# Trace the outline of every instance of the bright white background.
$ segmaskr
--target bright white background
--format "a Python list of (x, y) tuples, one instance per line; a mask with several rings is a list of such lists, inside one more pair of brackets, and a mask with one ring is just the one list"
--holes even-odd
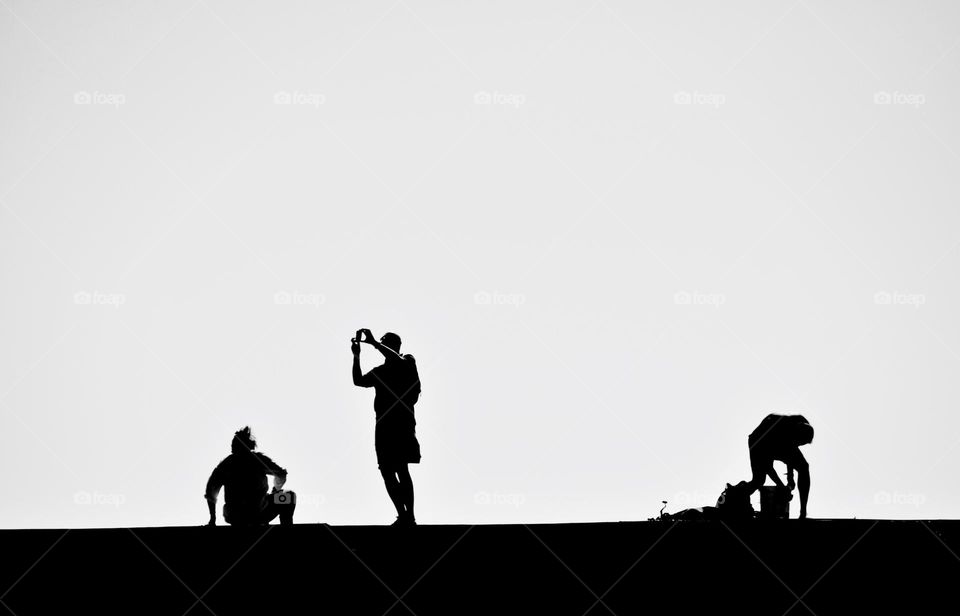
[[(811, 517), (941, 518), (958, 516), (960, 310), (960, 123), (960, 16), (955, 2), (838, 2), (802, 0), (740, 2), (516, 1), (239, 2), (235, 0), (67, 2), (1, 0), (0, 9), (0, 453), (7, 479), (0, 515), (2, 527), (193, 525), (206, 521), (203, 484), (239, 426), (252, 424), (263, 450), (290, 470), (289, 486), (301, 494), (299, 522), (390, 523), (394, 514), (376, 472), (371, 392), (351, 385), (349, 339), (358, 327), (397, 331), (419, 362), (425, 392), (417, 409), (424, 462), (414, 469), (420, 523), (636, 520), (715, 500), (724, 483), (748, 478), (747, 435), (767, 412), (801, 412), (813, 422)], [(365, 370), (380, 357), (365, 347)]]

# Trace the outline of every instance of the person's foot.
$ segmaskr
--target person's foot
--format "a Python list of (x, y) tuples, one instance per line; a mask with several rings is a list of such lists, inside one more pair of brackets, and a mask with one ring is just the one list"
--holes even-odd
[(408, 514), (402, 514), (397, 517), (394, 523), (391, 524), (391, 526), (396, 527), (407, 527), (416, 526), (416, 522), (414, 517)]

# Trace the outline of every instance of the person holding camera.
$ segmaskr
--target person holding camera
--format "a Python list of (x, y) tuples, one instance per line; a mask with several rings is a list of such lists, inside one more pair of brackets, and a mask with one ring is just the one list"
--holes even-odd
[[(352, 380), (356, 386), (375, 389), (374, 409), (376, 417), (375, 438), (375, 448), (379, 467), (387, 492), (397, 511), (397, 518), (393, 526), (415, 526), (414, 505), (414, 489), (408, 465), (421, 462), (420, 446), (416, 436), (414, 406), (420, 396), (420, 381), (415, 360), (412, 355), (400, 353), (401, 339), (396, 333), (386, 333), (377, 341), (369, 329), (360, 329), (351, 341), (351, 349), (353, 356)], [(370, 344), (384, 356), (384, 363), (363, 374), (359, 360), (361, 343)]]
[[(216, 504), (221, 487), (225, 490), (223, 517), (228, 524), (242, 526), (267, 524), (278, 516), (282, 525), (292, 524), (296, 502), (296, 493), (282, 490), (288, 472), (263, 453), (255, 451), (257, 444), (248, 426), (236, 431), (231, 444), (231, 453), (216, 466), (208, 480), (205, 493), (209, 514), (208, 526), (216, 526)], [(274, 477), (273, 490), (268, 494), (267, 474)]]

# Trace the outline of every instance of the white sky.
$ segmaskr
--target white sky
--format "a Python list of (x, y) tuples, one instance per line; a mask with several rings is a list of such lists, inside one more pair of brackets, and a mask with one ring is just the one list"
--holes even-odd
[[(237, 428), (250, 423), (264, 451), (290, 470), (289, 487), (301, 493), (297, 522), (390, 523), (394, 514), (378, 476), (373, 448), (372, 392), (351, 386), (349, 340), (356, 328), (398, 332), (419, 363), (425, 391), (417, 410), (424, 462), (413, 470), (420, 523), (597, 521), (640, 519), (715, 500), (724, 483), (749, 477), (746, 437), (767, 412), (801, 412), (813, 422), (811, 517), (941, 518), (958, 516), (960, 309), (960, 122), (960, 10), (952, 2), (630, 2), (625, 0), (462, 3), (418, 0), (258, 3), (218, 0), (146, 2), (1, 2), (0, 9), (0, 431), (9, 484), (0, 509), (0, 527), (187, 526), (206, 521), (203, 484)], [(365, 370), (380, 356), (364, 348)]]

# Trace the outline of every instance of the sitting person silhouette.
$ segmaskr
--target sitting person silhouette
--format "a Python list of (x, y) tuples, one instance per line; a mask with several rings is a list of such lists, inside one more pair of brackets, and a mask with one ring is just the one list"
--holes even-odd
[[(414, 406), (420, 396), (420, 383), (415, 360), (412, 355), (400, 355), (401, 339), (396, 333), (386, 333), (377, 342), (369, 329), (363, 329), (358, 331), (350, 346), (353, 356), (353, 383), (360, 387), (373, 387), (375, 391), (374, 408), (376, 417), (375, 438), (375, 448), (379, 467), (387, 491), (396, 509), (398, 516), (393, 526), (416, 526), (414, 512), (414, 488), (407, 464), (421, 462), (420, 446), (416, 436)], [(361, 342), (371, 345), (384, 355), (385, 362), (363, 375), (359, 359)]]
[(788, 469), (788, 481), (786, 488), (792, 491), (794, 487), (794, 471), (797, 470), (800, 499), (800, 519), (807, 518), (807, 506), (810, 484), (809, 465), (798, 448), (813, 441), (814, 431), (807, 419), (801, 415), (790, 415), (768, 414), (748, 438), (748, 442), (753, 479), (749, 482), (750, 494), (762, 487), (768, 475), (778, 487), (785, 487), (773, 467), (774, 460), (784, 462)]
[[(216, 466), (207, 483), (205, 495), (210, 516), (208, 526), (216, 526), (216, 504), (221, 487), (225, 488), (223, 515), (226, 522), (232, 525), (260, 525), (267, 524), (278, 516), (282, 525), (292, 524), (296, 496), (294, 492), (282, 490), (288, 472), (264, 454), (255, 451), (257, 444), (248, 426), (236, 431), (231, 444), (231, 453)], [(268, 494), (267, 474), (274, 477), (273, 491)]]

